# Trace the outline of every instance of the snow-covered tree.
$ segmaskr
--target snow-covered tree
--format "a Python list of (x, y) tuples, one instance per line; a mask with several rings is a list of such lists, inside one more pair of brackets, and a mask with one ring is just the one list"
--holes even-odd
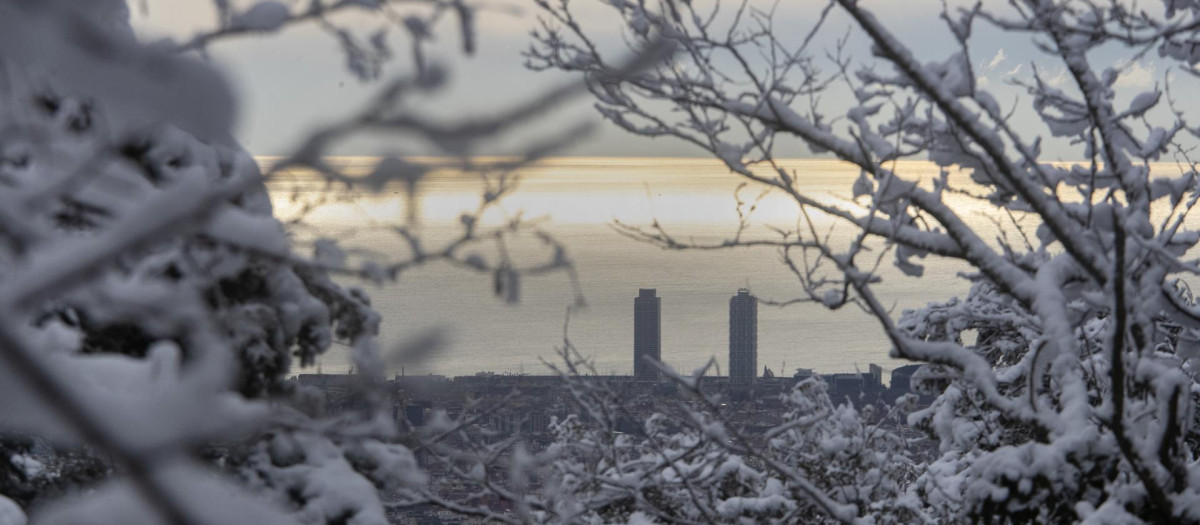
[[(515, 187), (514, 169), (574, 139), (581, 129), (568, 130), (505, 163), (478, 166), (465, 157), (478, 144), (541, 113), (573, 91), (569, 86), (486, 119), (455, 122), (407, 107), (409, 96), (442, 88), (447, 72), (424, 58), (421, 47), (439, 20), (453, 20), (466, 54), (475, 49), (474, 9), (459, 1), (315, 0), (298, 9), (273, 0), (247, 4), (215, 1), (216, 26), (184, 42), (139, 42), (130, 29), (124, 0), (11, 2), (0, 2), (0, 287), (0, 464), (0, 524), (23, 523), (26, 513), (44, 523), (386, 523), (380, 492), (414, 491), (426, 483), (371, 386), (383, 371), (375, 337), (380, 323), (364, 291), (334, 283), (331, 274), (383, 282), (416, 265), (442, 260), (497, 277), (497, 293), (515, 301), (522, 273), (570, 269), (570, 259), (548, 235), (549, 262), (530, 268), (470, 255), (470, 250), (527, 228), (518, 221), (495, 227), (477, 218)], [(338, 24), (341, 13), (364, 12), (384, 17), (384, 10), (413, 46), (410, 71), (385, 81), (359, 111), (310, 133), (291, 153), (264, 170), (233, 140), (234, 94), (202, 52), (226, 38), (276, 33), (296, 24), (321, 23), (345, 53), (349, 70), (365, 81), (378, 79), (392, 54), (387, 33), (359, 34)], [(460, 157), (457, 168), (479, 172), (484, 185), (478, 211), (463, 215), (460, 232), (440, 245), (421, 242), (420, 233), (398, 218), (397, 241), (412, 248), (406, 259), (357, 260), (328, 239), (317, 239), (307, 257), (274, 217), (264, 183), (291, 170), (312, 170), (338, 186), (376, 190), (398, 183), (412, 194), (429, 166), (395, 156), (384, 157), (366, 178), (351, 176), (326, 163), (322, 156), (355, 132), (380, 134)], [(336, 341), (351, 346), (367, 403), (363, 410), (330, 416), (285, 378), (297, 366), (309, 364)]]
[(905, 495), (905, 489), (916, 476), (916, 464), (905, 440), (897, 432), (899, 411), (878, 415), (870, 404), (860, 412), (850, 403), (832, 404), (824, 382), (816, 377), (801, 382), (783, 396), (784, 407), (778, 423), (754, 434), (736, 423), (737, 413), (750, 407), (703, 388), (705, 368), (688, 377), (664, 370), (684, 395), (678, 406), (662, 406), (634, 432), (620, 432), (619, 420), (630, 412), (620, 393), (587, 376), (595, 371), (568, 346), (562, 353), (564, 377), (580, 410), (552, 426), (556, 439), (545, 455), (547, 489), (537, 495), (544, 505), (536, 515), (538, 523), (836, 523), (854, 520), (854, 516), (875, 516), (875, 523), (913, 523), (921, 514), (921, 504)]
[[(662, 369), (677, 391), (656, 397), (652, 415), (643, 419), (644, 407), (635, 407), (628, 390), (597, 376), (593, 365), (565, 338), (557, 362), (548, 364), (563, 381), (574, 409), (565, 417), (551, 421), (549, 446), (533, 448), (520, 433), (500, 433), (482, 427), (468, 417), (453, 422), (441, 416), (410, 437), (445, 474), (438, 482), (456, 487), (454, 500), (424, 486), (401, 493), (395, 505), (401, 507), (430, 503), (460, 514), (508, 524), (697, 523), (853, 523), (857, 516), (871, 516), (875, 523), (902, 524), (930, 518), (920, 500), (906, 491), (918, 476), (924, 451), (910, 446), (899, 425), (915, 398), (907, 398), (895, 408), (871, 405), (833, 404), (823, 381), (814, 377), (783, 393), (781, 409), (766, 427), (746, 428), (742, 416), (753, 411), (753, 402), (732, 402), (727, 392), (709, 387), (706, 375), (715, 362), (687, 376)], [(500, 512), (486, 501), (504, 502), (510, 510)]]
[[(633, 49), (666, 40), (678, 51), (660, 67), (625, 78), (611, 75), (610, 46), (599, 40), (605, 17), (578, 14), (579, 2), (538, 0), (545, 19), (527, 56), (530, 67), (581, 73), (605, 118), (635, 135), (688, 141), (722, 161), (735, 175), (792, 199), (797, 226), (755, 236), (743, 223), (727, 241), (706, 245), (671, 235), (669, 225), (625, 229), (630, 236), (673, 249), (718, 249), (736, 246), (774, 247), (802, 284), (806, 299), (833, 308), (855, 305), (874, 315), (890, 340), (893, 356), (929, 364), (917, 380), (941, 394), (933, 405), (910, 418), (939, 441), (939, 453), (904, 490), (911, 511), (932, 521), (1139, 523), (1199, 523), (1195, 358), (1200, 332), (1200, 310), (1190, 288), (1200, 270), (1193, 250), (1200, 236), (1190, 213), (1200, 196), (1192, 150), (1200, 130), (1188, 124), (1200, 45), (1200, 4), (1171, 0), (1158, 2), (1018, 0), (1006, 3), (944, 4), (938, 25), (955, 45), (937, 57), (919, 57), (863, 1), (834, 0), (805, 16), (752, 2), (614, 1), (596, 3), (622, 25), (623, 42)], [(891, 253), (900, 272), (920, 277), (928, 260), (956, 261), (973, 284), (969, 296), (894, 316), (879, 295), (881, 253)], [(1020, 96), (1007, 110), (975, 68), (979, 32), (996, 32), (1027, 43), (1039, 53), (1034, 74), (1005, 88)], [(812, 150), (851, 164), (861, 172), (842, 205), (805, 192), (801, 174), (780, 163), (780, 147), (798, 139)], [(1117, 83), (1123, 71), (1152, 56), (1170, 71), (1142, 94), (1120, 95)], [(824, 487), (807, 501), (843, 522), (878, 520), (877, 509), (830, 507), (821, 503), (838, 495), (837, 488)], [(966, 219), (977, 208), (1003, 220), (995, 230), (981, 229)], [(936, 176), (921, 179), (903, 159), (927, 159), (940, 168)], [(858, 233), (842, 244), (826, 235), (828, 220)], [(854, 27), (852, 32), (825, 38), (831, 20), (839, 17)], [(871, 57), (853, 56), (851, 37), (869, 42)]]

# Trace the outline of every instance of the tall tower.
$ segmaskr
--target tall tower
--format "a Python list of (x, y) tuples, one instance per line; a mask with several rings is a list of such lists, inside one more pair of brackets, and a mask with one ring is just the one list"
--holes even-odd
[(643, 356), (648, 356), (656, 361), (661, 359), (661, 303), (655, 289), (639, 289), (639, 295), (634, 300), (634, 375), (637, 380), (658, 380), (659, 372), (657, 368), (646, 360)]
[(757, 370), (757, 302), (755, 297), (751, 295), (748, 289), (742, 288), (730, 299), (729, 336), (729, 368), (730, 384), (734, 391), (746, 392), (752, 384)]

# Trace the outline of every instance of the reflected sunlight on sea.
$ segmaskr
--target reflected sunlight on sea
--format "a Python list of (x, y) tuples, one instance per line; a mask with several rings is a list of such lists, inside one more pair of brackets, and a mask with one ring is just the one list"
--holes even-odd
[[(799, 284), (772, 248), (742, 248), (714, 251), (668, 251), (623, 237), (610, 226), (613, 220), (646, 227), (655, 218), (674, 235), (714, 243), (735, 233), (738, 217), (735, 195), (739, 182), (718, 162), (707, 159), (669, 158), (554, 158), (523, 171), (519, 188), (489, 220), (501, 220), (519, 213), (526, 218), (546, 218), (542, 227), (564, 242), (576, 264), (587, 307), (571, 315), (570, 338), (582, 353), (593, 356), (600, 372), (632, 372), (633, 301), (639, 287), (656, 288), (662, 300), (662, 359), (678, 369), (690, 371), (715, 356), (723, 371), (727, 363), (728, 300), (739, 287), (748, 287), (760, 298), (783, 301), (801, 296)], [(493, 295), (491, 277), (436, 263), (402, 274), (398, 282), (379, 288), (362, 282), (383, 317), (383, 349), (434, 327), (448, 330), (450, 344), (425, 362), (406, 365), (406, 372), (469, 375), (480, 371), (546, 373), (539, 357), (553, 358), (555, 346), (561, 344), (565, 313), (575, 296), (566, 273), (524, 279), (519, 305), (509, 305)], [(812, 303), (779, 308), (760, 304), (758, 363), (778, 373), (804, 367), (827, 373), (852, 371), (876, 362), (888, 370), (903, 363), (887, 358), (889, 346), (878, 323), (851, 305), (834, 313)], [(310, 175), (294, 175), (271, 182), (270, 188), (277, 215), (286, 222), (307, 204), (328, 196), (338, 199), (309, 211), (304, 225), (293, 229), (298, 247), (315, 235), (336, 238), (346, 246), (370, 251), (381, 257), (407, 255), (406, 243), (391, 228), (405, 219), (407, 202), (401, 188), (388, 188), (378, 194), (331, 189)], [(482, 188), (477, 178), (448, 172), (432, 174), (419, 184), (419, 227), (432, 246), (458, 224), (459, 215), (477, 205)], [(880, 295), (898, 311), (965, 293), (969, 283), (956, 275), (964, 266), (928, 259), (923, 279), (908, 278), (895, 269), (890, 253), (882, 262)], [(804, 193), (851, 208), (850, 191), (858, 171), (833, 160), (788, 161)], [(752, 235), (770, 235), (764, 224), (795, 227), (798, 209), (782, 195), (766, 195), (751, 215)], [(955, 197), (951, 200), (990, 241), (1002, 229), (1013, 234), (1010, 221), (993, 209)], [(346, 348), (332, 348), (320, 362), (324, 372), (343, 372), (349, 367)], [(510, 246), (516, 257), (532, 262), (550, 256), (538, 243), (531, 240)], [(899, 173), (929, 181), (938, 171), (926, 161), (899, 163)], [(837, 242), (845, 242), (854, 231), (825, 218), (813, 218)], [(371, 158), (334, 158), (347, 172), (362, 172), (374, 164)], [(741, 201), (754, 202), (762, 190), (751, 187), (740, 190)]]

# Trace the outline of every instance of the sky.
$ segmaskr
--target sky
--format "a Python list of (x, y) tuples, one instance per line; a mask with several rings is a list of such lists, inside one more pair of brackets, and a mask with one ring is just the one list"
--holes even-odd
[[(210, 58), (234, 84), (241, 109), (237, 133), (244, 146), (255, 155), (276, 155), (286, 153), (299, 141), (305, 130), (355, 109), (378, 87), (378, 83), (362, 82), (347, 72), (334, 39), (311, 23), (267, 37), (240, 37), (215, 44), (210, 49)], [(530, 1), (489, 2), (479, 15), (479, 51), (473, 56), (462, 56), (455, 28), (448, 23), (438, 27), (431, 55), (451, 71), (450, 89), (418, 105), (424, 112), (449, 122), (490, 115), (515, 102), (526, 100), (572, 78), (562, 73), (536, 73), (523, 68), (520, 52), (529, 46), (528, 31), (533, 27), (536, 8)], [(639, 138), (600, 120), (586, 96), (580, 96), (564, 107), (489, 146), (481, 153), (508, 154), (530, 139), (550, 137), (582, 121), (595, 123), (593, 133), (563, 154), (610, 156), (705, 156), (697, 147), (676, 140)], [(1008, 36), (981, 25), (972, 39), (972, 58), (983, 86), (992, 91), (1003, 106), (1012, 107), (1020, 91), (1006, 82), (1012, 78), (1029, 78), (1033, 64), (1043, 68), (1044, 77), (1065, 85), (1064, 69), (1036, 50), (1027, 38)], [(863, 0), (921, 59), (944, 60), (955, 44), (938, 16), (940, 0), (887, 1)], [(215, 25), (215, 14), (208, 0), (131, 0), (133, 24), (143, 39), (172, 38), (178, 40)], [(1160, 82), (1165, 69), (1152, 55), (1127, 65), (1118, 83), (1118, 96), (1130, 98)], [(779, 3), (777, 19), (782, 32), (801, 35), (808, 31), (825, 0), (797, 0)], [(871, 62), (865, 37), (853, 30), (851, 21), (835, 9), (817, 41), (826, 49), (849, 29), (851, 51)], [(594, 21), (595, 34), (602, 45), (618, 46), (622, 33), (606, 17), (609, 8), (598, 0), (575, 0), (585, 20)], [(412, 144), (392, 144), (361, 137), (338, 148), (336, 154), (371, 155), (398, 149), (412, 154)], [(384, 77), (412, 70), (403, 35), (392, 26), (391, 43), (398, 56), (386, 67)], [(378, 17), (353, 16), (335, 21), (363, 34), (389, 25)], [(1073, 160), (1072, 150), (1065, 142), (1051, 140), (1046, 148), (1052, 160)], [(1027, 103), (1017, 106), (1017, 129), (1037, 130)], [(1091, 58), (1096, 66), (1116, 65), (1116, 56), (1102, 51)], [(784, 146), (783, 156), (810, 156), (806, 148), (798, 144)], [(846, 93), (835, 91), (828, 96), (828, 103), (835, 107)], [(750, 5), (769, 6), (770, 2), (752, 0)]]
[[(532, 190), (528, 174), (519, 193), (504, 204), (539, 215), (537, 198), (558, 208), (543, 210), (566, 235), (573, 254), (582, 254), (580, 271), (592, 310), (572, 322), (573, 338), (590, 353), (606, 356), (618, 368), (629, 362), (624, 346), (631, 290), (639, 286), (658, 287), (676, 324), (667, 328), (677, 338), (663, 347), (697, 349), (694, 356), (672, 353), (678, 364), (693, 365), (707, 358), (709, 349), (719, 356), (728, 294), (745, 282), (781, 300), (789, 293), (790, 274), (772, 282), (768, 272), (743, 261), (704, 259), (711, 266), (689, 267), (696, 253), (665, 260), (664, 251), (620, 238), (606, 226), (613, 217), (644, 225), (646, 217), (685, 211), (692, 220), (666, 221), (685, 228), (734, 210), (728, 187), (680, 188), (680, 181), (694, 181), (702, 170), (694, 164), (661, 159), (637, 163), (645, 173), (663, 177), (653, 185), (622, 171), (619, 176), (637, 181), (634, 189), (596, 185), (559, 194)], [(380, 84), (361, 82), (346, 71), (334, 40), (318, 28), (306, 24), (269, 37), (241, 37), (211, 46), (210, 60), (231, 79), (241, 107), (237, 137), (255, 155), (286, 154), (311, 127), (356, 109)], [(559, 339), (562, 310), (573, 292), (562, 282), (539, 281), (525, 286), (520, 311), (486, 300), (489, 283), (464, 280), (457, 274), (407, 274), (401, 287), (373, 293), (386, 319), (410, 329), (425, 321), (438, 328), (449, 319), (485, 320), (457, 332), (445, 360), (462, 359), (467, 372), (478, 366), (509, 370), (530, 363)], [(463, 57), (453, 26), (438, 27), (438, 43), (430, 52), (450, 68), (450, 89), (413, 107), (448, 121), (491, 115), (571, 79), (568, 75), (530, 72), (523, 67), (521, 53), (529, 44), (528, 30), (533, 26), (532, 2), (517, 0), (509, 4), (492, 3), (480, 16), (478, 54)], [(1015, 127), (1026, 134), (1038, 132), (1029, 103), (1009, 81), (1028, 77), (1036, 65), (1050, 82), (1070, 89), (1062, 67), (1036, 50), (1031, 41), (980, 26), (971, 40), (971, 60), (981, 84), (1006, 108), (1015, 108)], [(597, 123), (594, 134), (562, 153), (581, 156), (706, 157), (710, 154), (680, 140), (640, 138), (601, 121), (585, 95), (481, 153), (506, 154), (530, 138), (553, 136), (583, 120)], [(829, 348), (841, 348), (841, 365), (821, 364), (824, 369), (848, 371), (847, 348), (866, 349), (855, 362), (882, 359), (887, 343), (874, 327), (852, 317), (846, 325), (814, 320), (824, 311), (814, 305), (812, 310), (773, 310), (762, 314), (763, 365), (794, 354), (796, 341), (819, 341), (818, 333), (831, 334)], [(957, 47), (939, 18), (941, 0), (860, 0), (924, 61), (945, 60)], [(144, 39), (183, 38), (214, 25), (215, 15), (207, 0), (130, 0), (135, 28)], [(1118, 82), (1118, 105), (1159, 82), (1165, 70), (1152, 56), (1128, 65)], [(790, 38), (803, 38), (825, 0), (790, 0), (779, 3), (778, 28)], [(828, 48), (850, 28), (850, 53), (872, 63), (866, 38), (852, 30), (852, 22), (835, 10), (818, 41), (818, 48)], [(619, 47), (623, 34), (607, 21), (604, 0), (575, 0), (602, 46)], [(349, 234), (330, 234), (349, 243), (387, 247), (362, 224), (387, 224), (385, 220), (361, 221), (358, 215), (343, 212)], [(356, 139), (336, 152), (348, 155), (373, 155), (398, 150), (413, 154), (412, 145)], [(537, 340), (528, 352), (504, 354), (509, 361), (477, 362), (510, 327), (518, 327), (507, 347), (522, 348), (518, 341)], [(940, 297), (955, 289), (927, 277), (917, 286), (897, 290), (922, 305), (931, 289)], [(422, 205), (427, 214), (443, 213), (450, 222), (463, 210), (426, 194)], [(399, 55), (384, 72), (386, 76), (411, 70), (401, 34), (391, 40)], [(1046, 160), (1074, 160), (1072, 149), (1062, 140), (1048, 140)], [(356, 17), (337, 21), (357, 31), (370, 32), (387, 24), (376, 18)], [(563, 173), (596, 176), (606, 163), (580, 160)], [(1102, 50), (1091, 58), (1097, 67), (1117, 65), (1115, 50)], [(779, 155), (799, 158), (812, 155), (802, 144), (786, 144)], [(844, 90), (833, 90), (822, 104), (835, 109), (849, 100)], [(855, 171), (831, 169), (828, 179), (841, 186)], [(754, 262), (781, 271), (776, 259), (756, 252)], [(955, 271), (937, 267), (928, 273), (948, 281), (957, 280)], [(696, 280), (719, 289), (704, 297), (696, 297)], [(682, 345), (687, 337), (717, 341), (716, 346)], [(683, 324), (690, 318), (711, 329), (711, 334)], [(391, 198), (379, 211), (384, 218), (399, 202)], [(431, 297), (446, 302), (441, 311), (422, 302)], [(848, 344), (843, 334), (851, 331), (866, 342)], [(473, 187), (459, 196), (471, 203), (478, 195)], [(410, 334), (385, 323), (385, 334)], [(599, 159), (615, 165), (636, 159)], [(356, 201), (353, 206), (359, 212), (370, 207)], [(462, 310), (461, 301), (470, 301), (472, 311)], [(706, 314), (684, 310), (712, 307)], [(723, 167), (712, 171), (722, 182)], [(643, 258), (629, 265), (630, 255)], [(705, 222), (698, 231), (714, 229)]]

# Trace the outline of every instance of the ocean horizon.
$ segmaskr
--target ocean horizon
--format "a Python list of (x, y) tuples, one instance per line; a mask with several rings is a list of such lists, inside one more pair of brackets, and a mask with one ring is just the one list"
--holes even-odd
[[(509, 304), (494, 295), (491, 276), (436, 262), (403, 273), (397, 281), (381, 286), (341, 279), (366, 291), (383, 317), (381, 341), (385, 354), (405, 341), (436, 330), (442, 333), (447, 344), (423, 361), (395, 365), (388, 373), (470, 375), (480, 372), (548, 374), (542, 359), (555, 361), (555, 347), (562, 345), (567, 311), (571, 309), (569, 337), (580, 353), (591, 357), (601, 374), (631, 374), (633, 358), (633, 300), (640, 288), (654, 288), (662, 299), (662, 359), (677, 370), (689, 372), (715, 358), (722, 376), (728, 368), (728, 300), (741, 288), (749, 288), (760, 299), (782, 303), (801, 296), (801, 286), (772, 248), (736, 248), (712, 251), (669, 251), (619, 234), (612, 221), (638, 226), (659, 225), (681, 238), (715, 243), (736, 233), (738, 221), (736, 192), (746, 205), (757, 200), (746, 236), (773, 235), (766, 226), (795, 227), (798, 208), (780, 193), (760, 196), (761, 188), (746, 187), (717, 160), (700, 158), (602, 157), (549, 158), (521, 170), (520, 185), (490, 220), (504, 220), (520, 213), (564, 244), (575, 265), (586, 307), (576, 307), (576, 290), (565, 272), (523, 278), (519, 303)], [(760, 304), (758, 324), (758, 376), (765, 365), (777, 375), (791, 375), (797, 367), (824, 373), (863, 371), (874, 362), (888, 371), (907, 362), (888, 358), (890, 346), (878, 321), (851, 305), (833, 312), (818, 304), (803, 303), (782, 307)], [(293, 230), (297, 244), (318, 236), (337, 239), (346, 247), (383, 258), (407, 254), (407, 242), (392, 230), (411, 214), (402, 188), (388, 188), (378, 193), (331, 189), (313, 174), (295, 174), (269, 183), (276, 214), (285, 222), (307, 209), (305, 203), (330, 200), (307, 211), (304, 225)], [(482, 189), (477, 178), (449, 171), (432, 173), (419, 183), (415, 230), (433, 244), (457, 227), (458, 217), (477, 203)], [(965, 294), (971, 283), (958, 275), (966, 266), (929, 258), (922, 278), (908, 277), (895, 268), (890, 253), (880, 262), (878, 294), (896, 313)], [(833, 159), (797, 159), (784, 162), (806, 194), (852, 208), (851, 188), (859, 170)], [(951, 198), (951, 205), (977, 207), (966, 214), (967, 221), (984, 233), (1010, 229), (977, 203)], [(313, 366), (296, 372), (343, 373), (351, 367), (347, 348), (334, 346)], [(550, 257), (542, 244), (532, 237), (509, 247), (514, 258), (532, 263)], [(897, 172), (929, 182), (939, 171), (930, 162), (908, 161), (897, 164)], [(335, 157), (330, 159), (348, 174), (365, 174), (377, 160), (370, 157)], [(848, 241), (856, 231), (820, 216), (813, 218), (836, 243)], [(969, 186), (963, 174), (952, 174), (952, 181)]]

